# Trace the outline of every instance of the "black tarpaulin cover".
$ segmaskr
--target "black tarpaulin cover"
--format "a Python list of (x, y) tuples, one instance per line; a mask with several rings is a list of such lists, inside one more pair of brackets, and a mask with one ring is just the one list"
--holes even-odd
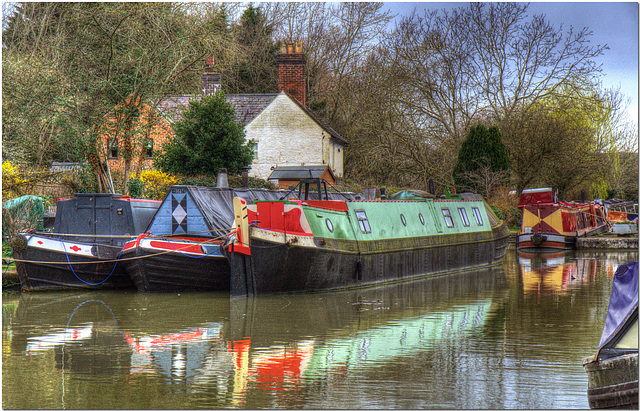
[(613, 286), (604, 328), (598, 348), (606, 347), (611, 342), (617, 339), (619, 333), (625, 329), (625, 327), (638, 307), (638, 262), (635, 261), (619, 266), (614, 276)]

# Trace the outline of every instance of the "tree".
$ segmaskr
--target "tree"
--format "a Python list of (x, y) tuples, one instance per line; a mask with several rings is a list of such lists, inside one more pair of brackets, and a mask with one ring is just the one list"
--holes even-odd
[(242, 14), (239, 25), (233, 27), (233, 36), (238, 48), (238, 55), (230, 61), (223, 61), (219, 64), (222, 72), (221, 84), (228, 93), (274, 93), (277, 89), (277, 66), (276, 61), (279, 47), (272, 39), (273, 29), (262, 12), (261, 8), (250, 5)]
[(454, 169), (454, 181), (459, 189), (465, 189), (480, 193), (486, 196), (490, 195), (492, 190), (502, 183), (508, 182), (509, 159), (500, 136), (500, 132), (497, 127), (491, 127), (487, 129), (481, 124), (471, 128), (466, 139), (462, 144), (458, 156), (458, 160)]
[(591, 90), (579, 92), (564, 90), (540, 100), (526, 111), (514, 113), (510, 122), (504, 121), (501, 126), (511, 137), (505, 144), (509, 150), (514, 181), (519, 191), (525, 188), (544, 186), (552, 186), (558, 189), (561, 196), (579, 188), (589, 190), (601, 185), (600, 197), (606, 192), (605, 180), (610, 180), (617, 151), (628, 151), (627, 147), (621, 145), (626, 138), (619, 133), (620, 127), (616, 118), (621, 111), (619, 96), (615, 93), (599, 91), (595, 86)]
[(315, 2), (282, 2), (265, 4), (265, 15), (274, 28), (274, 37), (284, 42), (302, 41), (306, 47), (308, 87), (308, 106), (325, 119), (340, 132), (343, 121), (342, 113), (356, 109), (348, 106), (352, 96), (351, 90), (352, 80), (357, 79), (361, 66), (375, 47), (380, 43), (386, 34), (386, 27), (393, 17), (391, 13), (382, 11), (384, 5), (380, 3), (364, 2), (327, 3)]
[(245, 134), (243, 125), (235, 121), (235, 112), (232, 106), (227, 100), (223, 92), (217, 92), (213, 95), (206, 96), (200, 101), (192, 100), (182, 114), (182, 119), (174, 123), (174, 138), (168, 143), (163, 145), (163, 153), (154, 158), (154, 166), (167, 173), (182, 174), (191, 176), (203, 174), (214, 175), (222, 168), (227, 168), (231, 174), (241, 172), (242, 167), (247, 166), (253, 161), (253, 141), (245, 142)]
[(452, 182), (453, 170), (466, 130), (479, 121), (499, 125), (505, 146), (518, 140), (503, 123), (514, 124), (522, 118), (521, 114), (535, 107), (536, 103), (549, 96), (568, 90), (579, 90), (588, 86), (600, 72), (594, 60), (606, 50), (606, 46), (591, 46), (590, 41), (591, 34), (586, 28), (577, 32), (552, 27), (542, 16), (528, 16), (526, 3), (476, 3), (447, 12), (427, 12), (423, 15), (414, 14), (403, 19), (373, 53), (381, 66), (383, 87), (379, 90), (390, 102), (389, 106), (403, 118), (394, 116), (394, 129), (386, 135), (399, 140), (394, 144), (399, 150), (393, 161), (412, 164), (411, 172), (423, 175), (422, 181), (432, 179)]
[[(22, 3), (8, 21), (3, 33), (3, 69), (5, 58), (15, 66), (29, 67), (34, 66), (41, 72), (51, 73), (66, 86), (55, 90), (55, 94), (43, 102), (48, 111), (59, 112), (64, 124), (75, 141), (82, 142), (79, 152), (87, 158), (97, 172), (108, 148), (102, 146), (99, 131), (109, 119), (116, 119), (120, 123), (111, 130), (117, 130), (121, 153), (125, 161), (123, 186), (129, 178), (132, 161), (144, 144), (145, 127), (139, 127), (137, 120), (143, 105), (160, 101), (170, 93), (200, 90), (202, 68), (206, 57), (212, 54), (233, 53), (234, 47), (227, 31), (223, 13), (210, 11), (221, 6), (212, 4), (164, 3)], [(33, 124), (32, 129), (39, 123), (28, 121), (27, 103), (40, 86), (35, 75), (31, 81), (20, 82), (24, 86), (11, 88), (13, 103), (26, 102), (10, 112), (10, 124)], [(35, 130), (13, 127), (16, 137), (42, 134)]]

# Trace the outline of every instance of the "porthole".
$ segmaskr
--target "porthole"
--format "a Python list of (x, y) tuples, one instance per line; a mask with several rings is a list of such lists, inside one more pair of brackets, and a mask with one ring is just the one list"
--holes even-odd
[(420, 212), (419, 214), (419, 218), (422, 225), (425, 225), (425, 221), (423, 216)]
[(331, 223), (330, 219), (326, 218), (325, 222), (327, 227), (330, 232), (333, 232), (334, 230), (334, 228), (332, 222)]
[(403, 224), (405, 226), (407, 225), (405, 216), (402, 214), (400, 214), (400, 217)]

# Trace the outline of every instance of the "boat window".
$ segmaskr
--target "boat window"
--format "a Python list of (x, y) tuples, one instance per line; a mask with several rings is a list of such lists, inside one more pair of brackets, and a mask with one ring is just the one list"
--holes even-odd
[(332, 232), (334, 231), (334, 228), (332, 223), (329, 218), (326, 218), (325, 223), (326, 221), (326, 225), (329, 231)]
[(454, 227), (454, 223), (449, 209), (447, 208), (443, 208), (442, 211), (442, 213), (444, 217), (445, 222), (448, 228), (452, 228)]
[(423, 216), (420, 212), (419, 215), (420, 222), (423, 224), (421, 225), (425, 225), (425, 221)]
[(458, 208), (459, 214), (461, 218), (463, 226), (467, 227), (470, 226), (469, 220), (465, 209), (463, 208)]
[(402, 214), (400, 214), (400, 217), (403, 224), (405, 226), (407, 225), (405, 216)]
[(366, 213), (364, 210), (354, 210), (360, 228), (363, 234), (364, 233), (371, 233), (371, 228), (367, 218)]
[(472, 211), (476, 222), (478, 226), (482, 226), (483, 224), (482, 216), (481, 216), (479, 208), (475, 207), (472, 207)]

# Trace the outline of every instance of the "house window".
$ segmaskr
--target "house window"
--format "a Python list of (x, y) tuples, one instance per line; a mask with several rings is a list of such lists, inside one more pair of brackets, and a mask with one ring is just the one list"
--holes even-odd
[(256, 160), (258, 159), (258, 147), (259, 143), (258, 142), (254, 142), (253, 151), (253, 159)]
[(147, 158), (151, 158), (153, 155), (153, 150), (154, 142), (152, 138), (145, 138), (143, 146), (143, 150), (145, 150), (145, 154)]
[(483, 224), (482, 215), (481, 217), (480, 210), (476, 207), (472, 207), (472, 211), (476, 222), (478, 226), (482, 226)]
[(114, 138), (110, 140), (109, 149), (109, 158), (118, 158), (118, 141), (117, 137), (114, 137)]
[(463, 208), (458, 208), (459, 214), (461, 218), (463, 226), (468, 227), (470, 226), (470, 223), (465, 209)]
[(442, 213), (444, 217), (445, 222), (448, 228), (452, 228), (454, 227), (454, 223), (449, 209), (447, 208), (443, 208), (442, 211)]
[(358, 221), (359, 226), (363, 234), (364, 233), (371, 233), (371, 228), (367, 218), (366, 213), (364, 210), (355, 210), (355, 214)]

